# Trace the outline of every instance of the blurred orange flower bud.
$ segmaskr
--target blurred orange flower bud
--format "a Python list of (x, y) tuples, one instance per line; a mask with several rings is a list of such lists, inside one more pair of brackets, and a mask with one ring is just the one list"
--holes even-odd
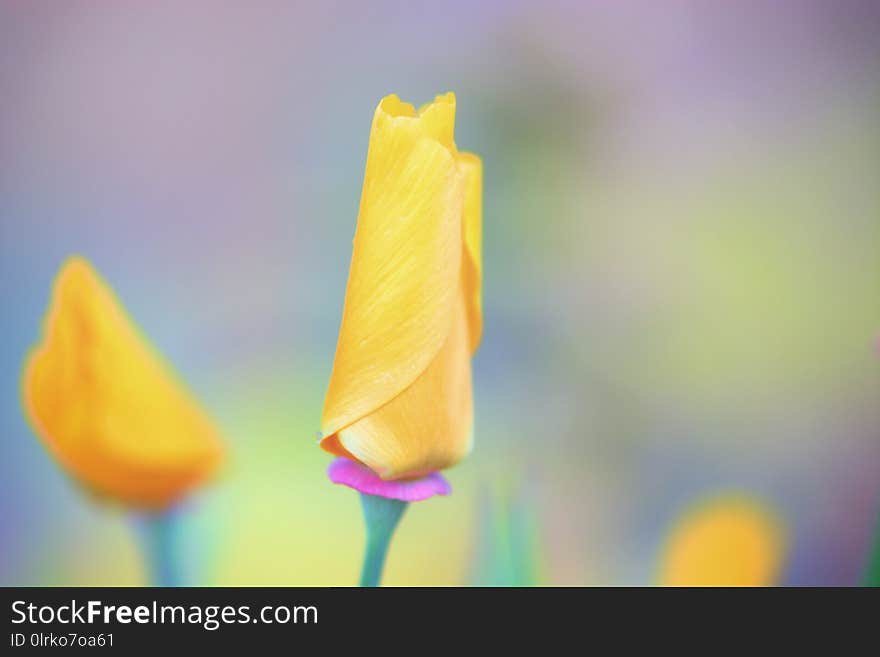
[(215, 427), (165, 363), (142, 336), (108, 286), (86, 260), (75, 256), (65, 263), (57, 277), (41, 343), (28, 356), (23, 379), (23, 397), (26, 413), (40, 438), (71, 476), (92, 492), (133, 507), (158, 510), (168, 506), (214, 473), (223, 459), (224, 452)]
[(661, 559), (659, 583), (666, 586), (770, 586), (778, 583), (785, 551), (785, 533), (781, 522), (772, 511), (756, 501), (741, 495), (723, 495), (700, 503), (684, 515), (675, 525), (670, 533)]

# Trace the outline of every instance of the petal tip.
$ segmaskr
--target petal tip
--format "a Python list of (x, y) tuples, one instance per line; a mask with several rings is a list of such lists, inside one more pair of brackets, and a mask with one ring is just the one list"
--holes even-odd
[(88, 259), (80, 255), (73, 254), (67, 257), (62, 264), (56, 277), (57, 287), (60, 289), (73, 285), (79, 285), (96, 279), (97, 275), (94, 267)]
[(377, 109), (391, 117), (416, 117), (417, 115), (415, 108), (412, 104), (402, 101), (397, 94), (390, 94), (382, 98)]
[(454, 92), (450, 91), (442, 94), (437, 94), (433, 100), (422, 105), (419, 109), (419, 114), (422, 114), (433, 106), (440, 105), (451, 105), (454, 110), (456, 103), (456, 97)]

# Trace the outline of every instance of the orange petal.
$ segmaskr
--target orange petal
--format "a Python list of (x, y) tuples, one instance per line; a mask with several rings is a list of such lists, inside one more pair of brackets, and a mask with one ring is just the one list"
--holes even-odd
[(448, 94), (418, 112), (392, 95), (380, 102), (374, 117), (340, 334), (322, 419), (323, 446), (333, 451), (338, 443), (337, 434), (380, 408), (409, 388), (437, 357), (450, 334), (454, 312), (461, 287), (463, 181), (454, 152), (454, 96)]
[(56, 280), (52, 301), (46, 319), (43, 342), (33, 350), (24, 369), (23, 394), (27, 415), (48, 448), (75, 478), (98, 494), (139, 507), (162, 508), (213, 473), (224, 456), (216, 430), (161, 358), (150, 348), (107, 285), (84, 258), (71, 258), (64, 264)]

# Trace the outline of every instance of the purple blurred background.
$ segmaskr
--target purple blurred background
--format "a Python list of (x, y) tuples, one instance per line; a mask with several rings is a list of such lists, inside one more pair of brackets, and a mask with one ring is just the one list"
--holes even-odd
[(485, 336), (475, 362), (476, 447), (472, 458), (450, 472), (455, 495), (412, 508), (390, 556), (388, 584), (466, 583), (481, 535), (480, 499), (528, 493), (534, 510), (539, 584), (634, 584), (651, 582), (662, 539), (684, 505), (717, 490), (744, 489), (781, 513), (791, 538), (783, 581), (790, 584), (848, 584), (857, 582), (880, 503), (880, 361), (873, 345), (880, 328), (880, 5), (870, 2), (638, 2), (260, 3), (8, 2), (0, 4), (0, 286), (4, 307), (0, 361), (0, 584), (137, 584), (144, 580), (129, 519), (78, 494), (33, 436), (22, 415), (19, 388), (23, 358), (38, 336), (53, 276), (64, 257), (75, 252), (89, 257), (222, 426), (232, 455), (227, 473), (188, 506), (187, 538), (194, 581), (228, 584), (349, 584), (355, 581), (362, 535), (356, 495), (325, 482), (326, 456), (314, 445), (339, 322), (372, 113), (380, 97), (392, 92), (418, 104), (450, 89), (458, 96), (457, 143), (485, 159)]

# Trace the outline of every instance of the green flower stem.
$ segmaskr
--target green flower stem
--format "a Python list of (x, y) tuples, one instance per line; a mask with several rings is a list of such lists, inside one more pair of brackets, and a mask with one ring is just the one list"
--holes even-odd
[(181, 586), (183, 582), (182, 569), (177, 548), (177, 539), (179, 523), (178, 514), (171, 511), (152, 513), (141, 518), (141, 537), (150, 586), (167, 587)]
[(869, 560), (862, 585), (870, 587), (880, 587), (880, 517), (879, 519), (875, 528), (871, 546), (871, 551), (869, 555)]
[(367, 539), (363, 567), (360, 582), (360, 587), (375, 587), (379, 585), (390, 541), (408, 503), (407, 502), (361, 493), (361, 500), (366, 526)]

